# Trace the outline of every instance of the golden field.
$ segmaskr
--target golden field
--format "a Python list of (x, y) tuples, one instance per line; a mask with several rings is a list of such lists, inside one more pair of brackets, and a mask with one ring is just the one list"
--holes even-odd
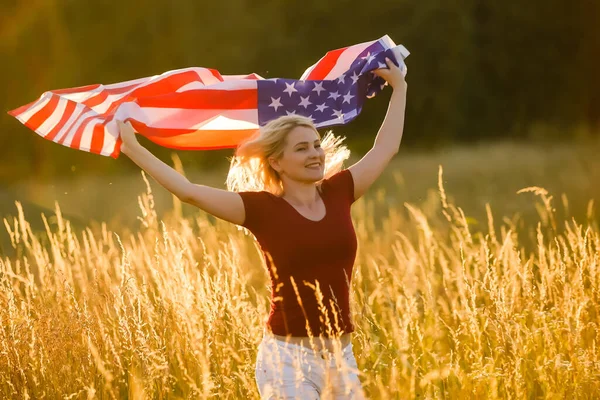
[[(600, 398), (600, 305), (600, 240), (595, 200), (600, 199), (599, 145), (527, 146), (507, 143), (418, 154), (400, 153), (372, 189), (352, 209), (359, 245), (352, 283), (352, 307), (356, 330), (352, 339), (364, 389), (371, 399), (475, 399)], [(53, 215), (44, 215), (42, 231), (32, 229), (27, 215), (16, 205), (13, 217), (6, 218), (2, 227), (15, 252), (0, 259), (0, 398), (120, 399), (125, 398), (184, 399), (193, 398), (258, 399), (253, 367), (269, 305), (269, 284), (257, 244), (234, 226), (174, 201), (163, 189), (135, 177), (147, 190), (121, 193), (137, 203), (137, 224), (119, 226), (115, 221), (93, 222), (85, 229), (76, 228), (61, 215), (62, 200)], [(225, 180), (224, 172), (212, 182)]]

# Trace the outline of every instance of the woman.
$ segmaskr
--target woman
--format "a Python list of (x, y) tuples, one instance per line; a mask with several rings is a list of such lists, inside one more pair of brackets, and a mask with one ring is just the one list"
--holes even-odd
[(341, 162), (348, 157), (348, 151), (329, 135), (322, 140), (311, 119), (300, 116), (284, 116), (270, 122), (261, 128), (259, 134), (237, 148), (227, 180), (228, 190), (193, 184), (139, 144), (130, 125), (119, 122), (123, 143), (120, 150), (182, 201), (192, 204), (219, 218), (244, 227), (253, 233), (261, 246), (272, 282), (271, 310), (258, 351), (255, 372), (261, 398), (319, 399), (326, 387), (333, 389), (333, 398), (364, 398), (352, 349), (351, 334), (354, 330), (349, 309), (349, 288), (357, 247), (357, 240), (350, 216), (350, 207), (373, 183), (398, 151), (403, 131), (406, 93), (407, 86), (402, 72), (391, 60), (386, 58), (387, 68), (373, 71), (394, 88), (388, 110), (371, 150), (359, 161), (347, 169), (341, 170)]

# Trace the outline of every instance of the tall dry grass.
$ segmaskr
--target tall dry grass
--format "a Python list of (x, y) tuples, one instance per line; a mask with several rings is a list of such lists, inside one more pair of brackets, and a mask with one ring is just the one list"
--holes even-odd
[[(487, 220), (474, 227), (465, 213), (446, 196), (440, 169), (436, 199), (423, 208), (413, 203), (391, 204), (380, 190), (356, 202), (352, 212), (359, 244), (352, 284), (352, 308), (356, 329), (352, 339), (365, 393), (372, 399), (419, 398), (451, 399), (596, 398), (600, 396), (600, 359), (597, 346), (599, 338), (600, 236), (589, 211), (587, 220), (557, 219), (556, 201), (541, 188), (530, 188), (518, 196), (530, 196), (539, 214), (538, 223), (521, 226), (512, 219), (496, 217), (487, 206)], [(256, 351), (269, 307), (267, 275), (257, 245), (231, 224), (218, 220), (213, 224), (206, 214), (198, 213), (192, 218), (181, 217), (181, 207), (161, 221), (155, 212), (150, 186), (139, 199), (141, 230), (110, 232), (105, 224), (76, 233), (56, 205), (55, 215), (43, 218), (47, 230), (36, 235), (22, 212), (4, 223), (18, 256), (0, 260), (0, 398), (148, 398), (165, 399), (202, 398), (241, 399), (259, 398), (253, 374)], [(524, 238), (533, 238), (534, 246), (523, 246)], [(387, 208), (384, 218), (373, 211)]]

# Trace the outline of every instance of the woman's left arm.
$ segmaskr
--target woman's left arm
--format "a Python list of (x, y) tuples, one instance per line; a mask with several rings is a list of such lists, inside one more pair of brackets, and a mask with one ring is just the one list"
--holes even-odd
[(349, 168), (353, 178), (354, 184), (354, 196), (355, 200), (362, 196), (380, 175), (391, 160), (398, 152), (403, 133), (407, 86), (404, 76), (400, 68), (395, 65), (391, 60), (385, 59), (389, 69), (378, 69), (373, 72), (386, 80), (389, 85), (393, 87), (393, 91), (385, 118), (378, 132), (372, 149), (367, 152), (364, 157)]

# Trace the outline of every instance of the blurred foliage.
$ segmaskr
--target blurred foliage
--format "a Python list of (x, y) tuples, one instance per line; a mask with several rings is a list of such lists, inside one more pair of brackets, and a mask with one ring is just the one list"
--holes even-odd
[[(224, 74), (257, 73), (264, 77), (296, 78), (329, 50), (377, 38), (386, 34), (409, 49), (409, 86), (404, 146), (436, 147), (450, 143), (502, 137), (560, 140), (597, 133), (600, 122), (600, 77), (594, 69), (600, 60), (599, 24), (600, 6), (597, 1), (535, 0), (528, 2), (485, 2), (481, 0), (437, 1), (380, 0), (376, 3), (338, 0), (293, 2), (228, 0), (220, 2), (163, 1), (149, 0), (142, 5), (134, 1), (4, 0), (0, 3), (0, 99), (0, 182), (9, 184), (27, 178), (43, 179), (89, 172), (111, 174), (123, 170), (123, 162), (74, 150), (45, 141), (5, 113), (38, 97), (43, 91), (95, 83), (112, 83), (191, 66), (213, 67)], [(361, 116), (350, 125), (335, 127), (335, 133), (347, 136), (350, 148), (363, 154), (371, 145), (384, 115), (390, 90), (369, 101)], [(229, 150), (180, 153), (183, 162), (207, 169), (233, 152)], [(144, 142), (153, 152), (166, 161), (171, 150)]]

